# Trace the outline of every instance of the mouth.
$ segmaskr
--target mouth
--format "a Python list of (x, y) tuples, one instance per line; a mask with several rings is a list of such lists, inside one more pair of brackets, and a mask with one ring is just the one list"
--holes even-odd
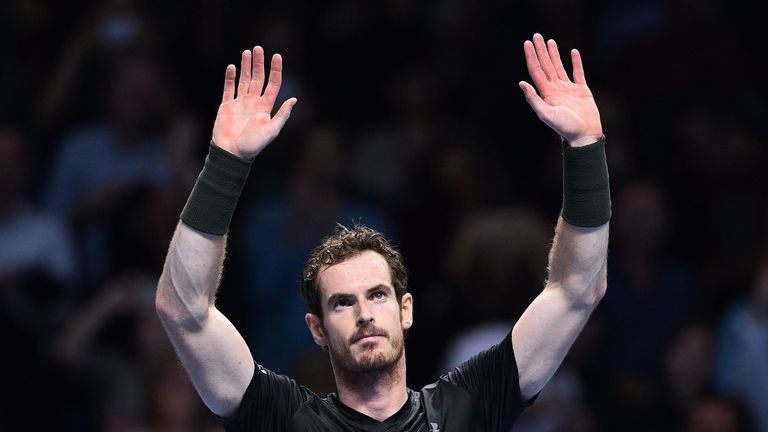
[(363, 341), (368, 341), (378, 337), (384, 337), (384, 335), (380, 334), (371, 334), (369, 335), (364, 335), (355, 339), (354, 342), (355, 343)]

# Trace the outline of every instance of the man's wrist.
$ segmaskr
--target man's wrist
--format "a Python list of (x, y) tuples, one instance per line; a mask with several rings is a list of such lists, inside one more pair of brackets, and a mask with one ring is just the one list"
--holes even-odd
[(253, 161), (255, 155), (248, 155), (238, 150), (236, 146), (224, 140), (217, 140), (213, 138), (211, 140), (211, 145), (215, 146), (220, 149), (244, 161), (249, 163)]
[(199, 176), (181, 215), (181, 220), (188, 226), (202, 232), (217, 235), (224, 235), (227, 231), (237, 203), (250, 171), (251, 162), (216, 146), (212, 140), (204, 167)]
[(603, 135), (597, 141), (578, 147), (570, 146), (563, 142), (563, 207), (561, 215), (565, 221), (574, 226), (587, 227), (596, 227), (608, 222), (611, 216), (611, 209), (609, 179), (605, 151), (605, 139)]
[(580, 147), (584, 146), (598, 142), (603, 137), (603, 133), (598, 134), (590, 134), (582, 135), (572, 140), (563, 139), (569, 147)]

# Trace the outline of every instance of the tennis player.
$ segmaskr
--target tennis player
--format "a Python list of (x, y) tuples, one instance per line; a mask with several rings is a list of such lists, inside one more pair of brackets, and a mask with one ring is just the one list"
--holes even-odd
[(265, 75), (265, 56), (261, 46), (242, 53), (238, 83), (234, 64), (226, 68), (223, 93), (206, 162), (185, 207), (170, 246), (157, 291), (156, 306), (164, 327), (203, 401), (229, 431), (407, 431), (411, 432), (509, 431), (516, 418), (550, 380), (606, 290), (606, 266), (610, 211), (610, 195), (603, 132), (597, 106), (586, 82), (580, 52), (571, 50), (572, 76), (568, 76), (555, 42), (536, 34), (522, 45), (532, 84), (522, 81), (518, 84), (536, 115), (563, 138), (563, 204), (549, 257), (549, 273), (544, 287), (504, 339), (418, 391), (407, 388), (404, 334), (414, 324), (414, 297), (408, 292), (406, 272), (400, 255), (380, 233), (363, 226), (339, 227), (312, 252), (302, 276), (302, 293), (309, 307), (304, 319), (314, 340), (329, 353), (338, 392), (321, 397), (289, 378), (273, 373), (255, 362), (242, 336), (216, 307), (215, 300), (223, 267), (229, 223), (253, 160), (283, 129), (297, 100), (290, 97), (272, 114), (281, 83), (283, 60), (278, 53), (271, 58), (269, 75)]

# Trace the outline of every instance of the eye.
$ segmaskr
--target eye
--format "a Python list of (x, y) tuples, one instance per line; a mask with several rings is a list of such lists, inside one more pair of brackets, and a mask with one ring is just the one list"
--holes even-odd
[(339, 308), (343, 308), (348, 307), (352, 305), (352, 301), (348, 298), (339, 298), (335, 303), (334, 307)]
[(386, 293), (382, 291), (375, 291), (371, 296), (372, 299), (377, 301), (384, 300), (386, 297)]

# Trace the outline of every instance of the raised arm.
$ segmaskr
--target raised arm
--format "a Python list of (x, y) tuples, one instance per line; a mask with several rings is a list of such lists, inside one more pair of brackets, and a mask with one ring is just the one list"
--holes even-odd
[(544, 289), (521, 316), (512, 331), (512, 340), (517, 363), (522, 396), (526, 400), (537, 394), (553, 375), (606, 290), (606, 265), (610, 210), (607, 170), (605, 162), (603, 133), (598, 110), (593, 97), (586, 83), (580, 53), (572, 49), (573, 81), (567, 75), (554, 40), (545, 41), (540, 34), (535, 34), (533, 40), (524, 42), (524, 52), (529, 73), (539, 93), (528, 82), (519, 82), (527, 100), (539, 118), (563, 138), (564, 162), (564, 192), (563, 211), (558, 221), (549, 260), (549, 276)]
[(275, 138), (287, 120), (296, 101), (294, 97), (285, 102), (273, 117), (272, 110), (281, 84), (282, 60), (278, 53), (272, 57), (269, 79), (265, 88), (264, 52), (260, 46), (251, 50), (242, 53), (239, 83), (235, 89), (236, 67), (230, 64), (226, 70), (223, 96), (213, 128), (213, 143), (204, 168), (188, 201), (169, 247), (163, 272), (158, 283), (156, 307), (165, 329), (203, 401), (215, 414), (225, 417), (235, 412), (254, 373), (254, 363), (246, 343), (234, 326), (214, 305), (225, 256), (226, 233), (237, 199), (246, 179), (252, 158)]

